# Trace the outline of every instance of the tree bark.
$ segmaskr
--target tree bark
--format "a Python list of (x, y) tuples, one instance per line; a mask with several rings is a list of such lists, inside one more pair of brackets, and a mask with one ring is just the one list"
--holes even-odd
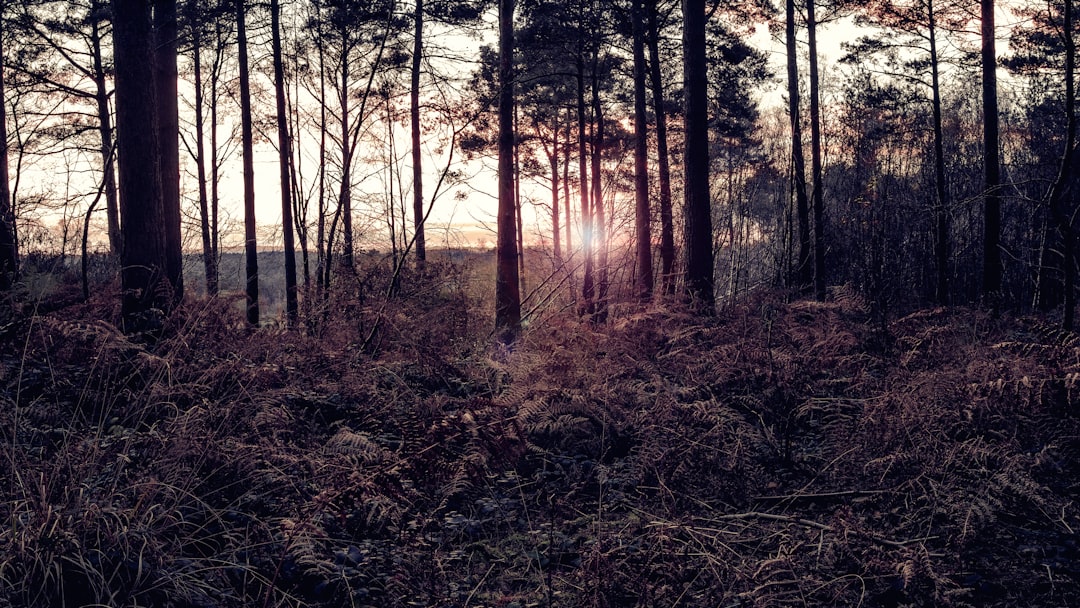
[(586, 124), (587, 120), (585, 100), (584, 67), (583, 47), (579, 41), (576, 65), (577, 94), (578, 144), (579, 186), (581, 213), (583, 265), (582, 308), (581, 312), (586, 315), (592, 315), (595, 311), (595, 294), (593, 246), (594, 241), (593, 228), (593, 215), (590, 203), (587, 163), (588, 153), (586, 133)]
[(631, 18), (633, 22), (634, 98), (634, 117), (635, 139), (634, 157), (635, 175), (635, 208), (636, 274), (635, 279), (638, 297), (642, 302), (651, 299), (653, 288), (653, 279), (651, 225), (648, 172), (648, 138), (646, 102), (645, 28), (642, 0), (633, 0)]
[(349, 103), (348, 87), (350, 70), (348, 46), (344, 41), (348, 40), (348, 32), (343, 30), (340, 34), (343, 43), (340, 58), (340, 80), (339, 100), (341, 116), (342, 172), (338, 200), (342, 221), (343, 241), (342, 265), (349, 273), (355, 270), (353, 251), (354, 247), (353, 236), (351, 187), (352, 147), (349, 117), (350, 108)]
[(706, 21), (705, 0), (682, 0), (683, 14), (683, 32), (685, 143), (684, 172), (685, 177), (684, 204), (687, 260), (686, 265), (686, 294), (692, 306), (703, 314), (713, 314), (715, 302), (714, 291), (711, 208), (709, 177), (706, 44), (705, 27)]
[(95, 85), (95, 99), (99, 120), (100, 153), (103, 165), (103, 178), (110, 252), (115, 256), (119, 256), (122, 248), (122, 240), (120, 230), (120, 221), (115, 172), (114, 136), (108, 89), (108, 75), (104, 67), (100, 26), (101, 20), (96, 16), (100, 9), (98, 0), (94, 0), (91, 6), (91, 39), (93, 70)]
[(805, 162), (802, 144), (802, 136), (796, 31), (795, 24), (795, 0), (785, 0), (786, 24), (786, 41), (788, 92), (788, 109), (791, 128), (792, 166), (791, 181), (794, 187), (795, 194), (798, 241), (798, 257), (795, 270), (796, 284), (800, 292), (808, 289), (813, 283), (813, 267), (811, 259), (811, 235), (810, 230), (809, 199), (806, 191)]
[(17, 275), (18, 265), (18, 253), (15, 229), (15, 219), (10, 191), (6, 118), (6, 102), (4, 72), (6, 65), (4, 58), (4, 38), (6, 21), (2, 11), (6, 8), (6, 2), (0, 2), (0, 291), (8, 291)]
[(599, 48), (594, 51), (592, 70), (592, 92), (591, 101), (593, 124), (591, 156), (591, 168), (594, 246), (597, 254), (596, 275), (596, 303), (593, 318), (596, 322), (602, 323), (606, 321), (608, 304), (608, 252), (606, 215), (604, 205), (602, 174), (602, 157), (604, 148), (605, 128), (605, 120), (600, 98), (599, 65)]
[(676, 290), (675, 259), (676, 255), (674, 237), (670, 167), (667, 134), (667, 118), (659, 46), (660, 31), (657, 0), (649, 0), (649, 35), (648, 39), (649, 51), (650, 75), (656, 124), (659, 190), (659, 206), (661, 229), (661, 238), (659, 254), (661, 259), (662, 291), (665, 296), (673, 296)]
[(513, 69), (514, 29), (513, 24), (514, 0), (499, 0), (499, 84), (498, 121), (499, 127), (497, 261), (495, 300), (496, 305), (495, 326), (501, 340), (508, 343), (514, 340), (520, 332), (521, 313), (517, 255), (514, 177), (513, 172), (515, 135), (513, 131), (514, 105), (514, 73)]
[(981, 0), (982, 72), (984, 155), (985, 192), (984, 197), (984, 252), (982, 291), (984, 303), (996, 312), (1000, 306), (1003, 268), (1000, 247), (1001, 221), (999, 144), (999, 118), (997, 92), (994, 8), (994, 0)]
[(203, 250), (203, 262), (206, 286), (208, 296), (215, 297), (218, 293), (217, 261), (212, 242), (207, 183), (205, 151), (205, 120), (203, 108), (204, 103), (201, 53), (202, 49), (202, 39), (199, 29), (196, 25), (192, 32), (193, 71), (195, 95), (196, 163), (200, 217), (200, 228)]
[(423, 178), (421, 152), (420, 96), (420, 82), (423, 47), (423, 27), (424, 21), (423, 0), (415, 0), (414, 21), (414, 40), (411, 70), (410, 109), (412, 148), (414, 246), (418, 268), (423, 268), (426, 258), (424, 219)]
[(935, 294), (935, 301), (940, 304), (948, 304), (949, 296), (949, 205), (945, 172), (942, 119), (941, 97), (939, 79), (939, 66), (936, 36), (936, 17), (934, 11), (933, 0), (928, 0), (928, 16), (932, 98), (935, 175), (935, 182), (937, 199), (934, 212), (935, 220), (935, 256), (937, 271)]
[(824, 301), (826, 296), (826, 274), (824, 234), (823, 182), (819, 79), (817, 55), (816, 33), (815, 0), (807, 0), (807, 15), (809, 54), (810, 106), (812, 185), (812, 205), (814, 220), (814, 289), (817, 300)]
[[(1063, 15), (1063, 39), (1065, 50), (1065, 93), (1066, 139), (1057, 175), (1047, 195), (1052, 222), (1045, 240), (1051, 242), (1055, 240), (1061, 243), (1061, 253), (1056, 255), (1053, 264), (1047, 262), (1051, 255), (1045, 250), (1039, 279), (1040, 301), (1053, 302), (1061, 301), (1064, 305), (1062, 325), (1067, 330), (1073, 330), (1075, 323), (1075, 312), (1076, 302), (1075, 287), (1077, 270), (1075, 257), (1076, 237), (1071, 218), (1076, 209), (1068, 209), (1067, 193), (1075, 187), (1076, 173), (1076, 159), (1077, 121), (1075, 79), (1076, 48), (1073, 30), (1074, 22), (1072, 0), (1065, 0)], [(1062, 297), (1053, 298), (1050, 294), (1057, 290), (1049, 286), (1057, 282), (1046, 275), (1053, 271), (1061, 273)]]
[(155, 95), (153, 64), (147, 59), (153, 56), (153, 30), (150, 4), (142, 0), (112, 0), (117, 130), (120, 152), (119, 179), (123, 249), (121, 257), (122, 311), (125, 331), (137, 331), (150, 328), (154, 324), (147, 313), (155, 309), (165, 312), (170, 311), (172, 300), (167, 291), (158, 286), (165, 279), (165, 239), (160, 187), (160, 178), (155, 109)]
[(245, 244), (247, 317), (248, 324), (258, 327), (260, 321), (258, 263), (258, 253), (256, 235), (253, 153), (253, 138), (245, 14), (244, 2), (241, 0), (236, 3), (236, 10), (238, 45), (243, 165)]
[(154, 0), (154, 29), (155, 35), (154, 64), (154, 84), (157, 94), (155, 101), (157, 119), (159, 164), (163, 218), (165, 225), (165, 271), (173, 291), (172, 297), (177, 304), (182, 300), (184, 291), (180, 202), (179, 127), (177, 77), (177, 38), (178, 34), (176, 0)]
[(292, 156), (290, 136), (287, 121), (280, 19), (280, 7), (279, 0), (270, 0), (272, 40), (272, 47), (276, 104), (281, 199), (286, 291), (286, 326), (291, 329), (296, 327), (298, 320), (297, 280), (293, 219), (292, 214), (292, 188), (290, 166)]

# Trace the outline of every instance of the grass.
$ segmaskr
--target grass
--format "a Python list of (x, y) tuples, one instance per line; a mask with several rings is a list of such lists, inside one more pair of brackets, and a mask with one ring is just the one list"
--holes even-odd
[(839, 289), (829, 303), (789, 302), (783, 293), (762, 292), (706, 321), (672, 307), (616, 308), (608, 325), (592, 326), (554, 304), (535, 318), (512, 349), (491, 345), (489, 297), (467, 262), (441, 266), (424, 280), (407, 277), (401, 295), (386, 301), (375, 284), (359, 304), (355, 287), (326, 302), (325, 323), (305, 333), (246, 329), (228, 301), (189, 301), (153, 346), (122, 335), (113, 328), (111, 296), (43, 315), (25, 311), (9, 318), (0, 341), (0, 473), (0, 606), (503, 606), (1069, 606), (1080, 597), (1080, 423), (1080, 340), (1033, 318), (992, 317), (973, 309), (926, 309), (891, 322), (885, 335), (857, 296)]

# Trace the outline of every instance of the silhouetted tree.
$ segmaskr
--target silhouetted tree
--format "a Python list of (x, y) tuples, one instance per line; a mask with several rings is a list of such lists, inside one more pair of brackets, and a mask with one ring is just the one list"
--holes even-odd
[(705, 0), (683, 0), (684, 112), (685, 116), (684, 199), (686, 254), (686, 292), (693, 305), (706, 314), (711, 314), (714, 306), (714, 256), (712, 246), (711, 199), (709, 184), (709, 145), (707, 104), (706, 27)]
[(514, 197), (514, 75), (513, 64), (514, 42), (514, 0), (499, 0), (499, 99), (498, 216), (495, 326), (502, 340), (511, 341), (518, 335), (521, 320), (519, 280), (517, 261), (517, 244), (516, 207)]
[(113, 0), (113, 33), (116, 76), (117, 130), (120, 151), (119, 180), (123, 241), (121, 260), (122, 306), (125, 328), (131, 332), (153, 326), (151, 310), (170, 311), (173, 296), (167, 286), (165, 247), (165, 224), (161, 198), (155, 106), (153, 63), (153, 30), (150, 4), (142, 0)]

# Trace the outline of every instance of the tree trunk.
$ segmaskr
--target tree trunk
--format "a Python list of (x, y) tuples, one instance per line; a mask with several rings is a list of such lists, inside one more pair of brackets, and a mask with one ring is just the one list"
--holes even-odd
[(168, 312), (173, 301), (167, 291), (159, 288), (159, 283), (165, 279), (165, 238), (158, 163), (153, 64), (146, 59), (153, 56), (152, 16), (149, 3), (141, 0), (113, 0), (113, 27), (118, 144), (121, 152), (119, 179), (123, 249), (121, 257), (122, 311), (125, 331), (137, 331), (154, 327), (148, 312), (154, 309)]
[(692, 306), (704, 314), (712, 314), (714, 310), (714, 262), (712, 245), (711, 203), (709, 180), (709, 148), (707, 102), (706, 29), (705, 0), (682, 0), (683, 14), (683, 32), (685, 143), (684, 172), (685, 179), (684, 204), (686, 243), (686, 293)]
[(553, 251), (556, 266), (562, 264), (561, 236), (560, 231), (560, 194), (559, 190), (560, 184), (559, 144), (560, 126), (560, 113), (556, 111), (552, 128), (553, 140), (552, 151), (549, 157), (551, 171), (552, 217)]
[(649, 0), (649, 49), (650, 75), (656, 124), (659, 188), (659, 206), (661, 225), (661, 240), (659, 253), (661, 260), (662, 290), (666, 296), (674, 296), (676, 288), (674, 236), (670, 168), (668, 148), (666, 112), (659, 48), (660, 28), (658, 20), (657, 0)]
[(569, 172), (571, 155), (573, 122), (570, 118), (570, 112), (568, 108), (567, 115), (565, 137), (565, 146), (563, 155), (562, 176), (563, 198), (565, 240), (563, 244), (567, 263), (573, 259), (572, 235), (572, 213)]
[(515, 135), (513, 131), (514, 105), (514, 75), (513, 68), (514, 30), (513, 26), (514, 0), (499, 0), (499, 93), (498, 110), (499, 132), (498, 183), (498, 217), (495, 327), (501, 340), (505, 342), (513, 341), (520, 331), (521, 314), (517, 254), (514, 180), (513, 171)]
[(155, 35), (154, 64), (154, 84), (157, 94), (155, 99), (158, 136), (158, 147), (163, 219), (165, 223), (165, 271), (173, 291), (174, 302), (178, 303), (182, 300), (184, 291), (180, 199), (179, 128), (177, 76), (177, 17), (176, 0), (154, 0), (154, 27)]
[[(347, 271), (351, 272), (355, 270), (353, 252), (354, 244), (353, 240), (351, 186), (352, 149), (349, 115), (350, 108), (349, 103), (348, 86), (350, 70), (348, 49), (347, 45), (343, 45), (340, 60), (340, 82), (339, 99), (341, 116), (342, 170), (338, 201), (342, 220), (343, 242), (342, 265)], [(342, 40), (348, 40), (348, 32), (344, 31), (340, 34)]]
[(594, 320), (600, 324), (606, 321), (608, 310), (608, 251), (606, 213), (604, 207), (602, 161), (605, 133), (605, 121), (600, 98), (599, 63), (599, 48), (594, 50), (592, 70), (592, 93), (591, 100), (593, 123), (591, 155), (591, 176), (592, 186), (594, 247), (597, 253), (596, 277), (597, 293)]
[[(103, 194), (105, 198), (110, 251), (115, 256), (119, 256), (122, 248), (122, 242), (120, 230), (119, 207), (116, 188), (113, 127), (109, 101), (108, 76), (104, 66), (99, 18), (91, 17), (91, 43), (93, 55), (93, 72), (95, 84), (95, 99), (99, 120), (100, 153), (103, 165)], [(92, 16), (99, 11), (99, 2), (94, 0), (91, 7)]]
[(420, 102), (419, 98), (422, 54), (423, 50), (423, 0), (415, 0), (414, 23), (414, 40), (411, 73), (410, 104), (411, 135), (412, 143), (413, 201), (414, 244), (417, 266), (422, 269), (426, 259), (424, 216), (423, 181), (421, 147)]
[(224, 59), (227, 49), (226, 37), (222, 31), (220, 21), (215, 21), (215, 55), (211, 73), (210, 126), (210, 189), (211, 247), (214, 266), (214, 282), (212, 291), (215, 296), (218, 292), (220, 277), (220, 257), (219, 246), (220, 232), (219, 228), (220, 190), (221, 160), (219, 156), (218, 137), (219, 85), (221, 81)]
[(811, 147), (812, 179), (812, 206), (814, 218), (814, 289), (817, 300), (824, 301), (826, 296), (826, 276), (824, 233), (824, 224), (821, 129), (819, 79), (817, 55), (816, 34), (815, 0), (807, 0), (807, 11), (809, 54)]
[(194, 27), (192, 34), (193, 71), (195, 94), (196, 164), (197, 175), (201, 234), (203, 249), (203, 261), (207, 294), (211, 297), (216, 296), (218, 292), (217, 261), (212, 243), (205, 156), (205, 120), (203, 110), (204, 99), (202, 92), (203, 84), (201, 54), (201, 37), (198, 27)]
[(1000, 308), (1003, 269), (1000, 249), (1001, 217), (999, 149), (999, 121), (996, 72), (997, 66), (995, 44), (994, 0), (981, 0), (982, 72), (983, 117), (985, 189), (984, 200), (984, 255), (982, 292), (984, 303), (996, 311)]
[[(1061, 254), (1055, 255), (1054, 264), (1044, 263), (1040, 271), (1040, 301), (1061, 301), (1062, 297), (1052, 298), (1049, 294), (1057, 290), (1057, 276), (1052, 279), (1046, 275), (1055, 270), (1059, 273), (1064, 306), (1062, 326), (1067, 330), (1073, 330), (1075, 322), (1076, 237), (1072, 219), (1075, 209), (1068, 209), (1067, 193), (1075, 187), (1076, 173), (1076, 155), (1077, 123), (1075, 79), (1076, 46), (1073, 32), (1074, 22), (1072, 0), (1065, 0), (1063, 16), (1063, 40), (1065, 48), (1065, 92), (1066, 140), (1057, 176), (1047, 196), (1052, 221), (1045, 240), (1061, 242)], [(1044, 261), (1051, 255), (1044, 251)]]
[(250, 325), (258, 326), (260, 322), (259, 297), (259, 286), (256, 232), (253, 156), (253, 128), (252, 121), (244, 2), (240, 0), (236, 5), (241, 113), (244, 196), (247, 320)]
[(936, 193), (937, 199), (934, 211), (935, 219), (935, 256), (937, 271), (935, 294), (935, 301), (940, 304), (948, 304), (949, 296), (949, 206), (945, 174), (941, 98), (939, 82), (939, 66), (936, 42), (936, 22), (933, 0), (928, 1), (928, 16), (932, 96), (935, 178)]
[(276, 106), (282, 216), (286, 293), (286, 325), (291, 329), (296, 327), (298, 319), (297, 280), (291, 193), (292, 189), (290, 167), (292, 153), (287, 121), (284, 76), (280, 27), (280, 9), (279, 0), (271, 0), (270, 5)]
[(582, 314), (591, 315), (595, 312), (595, 292), (593, 246), (594, 241), (593, 226), (593, 215), (590, 203), (587, 164), (587, 154), (585, 89), (584, 80), (584, 50), (579, 42), (576, 74), (577, 84), (578, 151), (582, 237), (582, 250), (584, 255), (582, 297)]
[(795, 22), (795, 0), (785, 0), (786, 20), (786, 44), (788, 88), (788, 109), (791, 128), (792, 164), (792, 173), (791, 180), (795, 190), (798, 242), (798, 258), (796, 264), (795, 281), (799, 292), (808, 289), (813, 281), (813, 268), (811, 260), (811, 241), (808, 199), (805, 180), (805, 163), (802, 140), (797, 44)]
[(18, 270), (18, 253), (15, 235), (15, 218), (10, 193), (6, 117), (6, 101), (4, 75), (6, 64), (4, 60), (4, 27), (6, 23), (3, 12), (7, 2), (0, 2), (0, 291), (8, 291), (11, 287)]
[(635, 139), (634, 157), (635, 161), (635, 207), (636, 275), (635, 279), (638, 298), (642, 301), (647, 301), (652, 297), (653, 283), (651, 226), (648, 173), (648, 139), (646, 105), (645, 27), (642, 0), (633, 0), (631, 18), (633, 22), (634, 98), (634, 117)]

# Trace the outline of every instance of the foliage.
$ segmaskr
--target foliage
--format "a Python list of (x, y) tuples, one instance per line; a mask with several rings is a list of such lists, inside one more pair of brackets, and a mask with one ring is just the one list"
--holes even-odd
[[(613, 312), (612, 324), (602, 327), (551, 311), (533, 322), (516, 345), (489, 347), (489, 304), (473, 297), (467, 269), (436, 261), (428, 281), (403, 276), (402, 297), (335, 311), (321, 339), (269, 329), (251, 331), (225, 298), (191, 303), (173, 316), (159, 341), (148, 345), (115, 331), (111, 296), (46, 315), (17, 314), (0, 327), (0, 427), (4, 431), (0, 512), (0, 605), (69, 606), (768, 606), (1057, 606), (1080, 594), (1078, 539), (1080, 340), (1035, 318), (999, 318), (966, 309), (924, 309), (881, 327), (855, 292), (838, 288), (827, 303), (788, 302), (784, 293), (764, 292), (705, 321), (675, 309)], [(375, 317), (380, 318), (378, 347), (363, 351)]]

